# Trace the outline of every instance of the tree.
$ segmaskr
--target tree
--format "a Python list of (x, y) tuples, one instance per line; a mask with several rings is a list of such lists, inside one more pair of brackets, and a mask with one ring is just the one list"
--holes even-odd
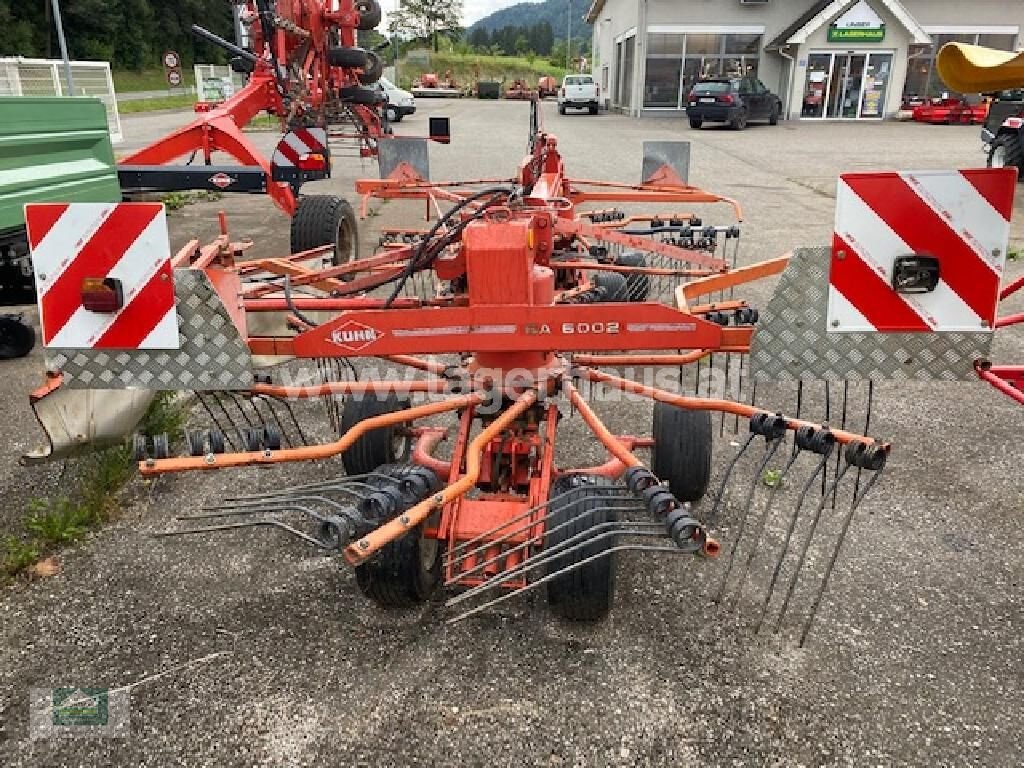
[(475, 49), (482, 50), (488, 47), (491, 43), (491, 39), (490, 34), (486, 28), (480, 27), (476, 27), (469, 33), (468, 41)]
[(439, 35), (446, 34), (453, 37), (458, 35), (462, 13), (462, 0), (404, 0), (400, 7), (392, 16), (396, 30), (406, 35), (431, 41), (434, 52), (438, 52)]

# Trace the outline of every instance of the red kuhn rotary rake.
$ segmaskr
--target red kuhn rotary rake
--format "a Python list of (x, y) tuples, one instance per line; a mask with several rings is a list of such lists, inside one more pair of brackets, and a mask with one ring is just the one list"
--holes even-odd
[[(995, 261), (981, 264), (961, 247), (973, 208), (953, 210), (958, 228), (930, 242), (929, 257), (899, 239), (902, 223), (869, 215), (879, 187), (975, 192), (1003, 209), (1013, 172), (844, 176), (835, 245), (737, 267), (739, 206), (684, 182), (687, 145), (647, 143), (643, 184), (585, 181), (568, 177), (555, 138), (538, 127), (535, 103), (529, 151), (513, 179), (432, 183), (401, 162), (383, 179), (357, 183), (366, 197), (425, 200), (440, 213), (430, 229), (385, 232), (376, 255), (324, 269), (323, 250), (245, 262), (226, 234), (207, 248), (191, 243), (171, 258), (158, 207), (118, 206), (98, 222), (94, 208), (30, 209), (29, 230), (38, 271), (61, 257), (69, 263), (62, 275), (38, 274), (42, 322), (54, 382), (35, 399), (43, 423), (47, 400), (62, 391), (193, 389), (211, 426), (186, 434), (184, 456), (172, 456), (169, 438), (135, 439), (144, 476), (340, 458), (347, 474), (316, 483), (229, 499), (189, 519), (207, 522), (170, 535), (270, 525), (349, 561), (363, 593), (386, 607), (424, 601), (441, 585), (452, 589), (457, 620), (543, 586), (553, 610), (570, 619), (597, 620), (611, 607), (617, 553), (706, 555), (715, 599), (739, 604), (748, 583), (765, 585), (754, 603), (759, 626), (771, 615), (777, 631), (792, 605), (805, 606), (801, 643), (807, 634), (858, 506), (883, 472), (890, 446), (853, 429), (853, 412), (834, 404), (829, 425), (799, 417), (814, 402), (809, 382), (825, 380), (825, 393), (871, 378), (943, 376), (985, 352), (992, 333), (975, 316), (972, 328), (959, 330), (971, 311), (986, 313), (996, 294), (953, 300), (968, 270), (996, 270), (997, 233), (974, 239)], [(760, 407), (737, 394), (681, 394), (680, 382), (658, 387), (603, 369), (687, 369), (716, 360), (749, 360), (732, 378), (734, 389), (792, 379), (801, 388), (793, 416)], [(652, 436), (615, 435), (591, 405), (607, 390), (653, 402)], [(574, 414), (608, 455), (604, 463), (574, 468), (558, 461), (555, 447)], [(741, 427), (723, 471), (714, 477), (711, 453), (716, 421)], [(781, 273), (781, 283), (762, 313), (736, 295), (737, 288)], [(118, 248), (139, 276), (94, 254), (82, 231), (122, 238)], [(686, 210), (630, 216), (603, 206), (616, 200)], [(287, 366), (314, 360), (318, 378), (295, 385)], [(359, 377), (380, 362), (411, 369), (413, 376)], [(299, 417), (314, 399), (325, 403), (328, 417), (317, 424)], [(336, 439), (310, 441), (310, 431), (326, 422), (338, 430)], [(710, 225), (695, 207), (729, 214), (725, 225)], [(719, 567), (717, 529), (732, 541)], [(635, 453), (651, 449), (646, 465)]]
[[(355, 216), (344, 199), (322, 195), (299, 196), (302, 184), (331, 176), (331, 148), (354, 143), (360, 156), (376, 156), (379, 143), (392, 133), (381, 108), (386, 98), (374, 85), (382, 75), (383, 63), (377, 53), (356, 46), (356, 30), (373, 30), (381, 21), (381, 9), (377, 0), (253, 0), (238, 3), (252, 49), (241, 48), (194, 24), (194, 33), (230, 52), (234, 69), (248, 73), (248, 83), (226, 102), (201, 110), (195, 121), (119, 161), (119, 181), (126, 194), (193, 189), (268, 194), (278, 208), (292, 218), (292, 250), (300, 251), (329, 242), (336, 244), (338, 262), (355, 256)], [(243, 130), (261, 111), (278, 117), (284, 134), (269, 160), (260, 152)], [(431, 136), (439, 142), (447, 142), (447, 122), (434, 118)]]

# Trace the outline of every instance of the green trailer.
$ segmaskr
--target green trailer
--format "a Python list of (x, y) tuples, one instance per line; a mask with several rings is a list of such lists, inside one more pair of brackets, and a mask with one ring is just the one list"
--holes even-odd
[(0, 303), (7, 305), (34, 302), (34, 285), (25, 230), (24, 207), (26, 203), (49, 202), (115, 202), (122, 199), (104, 105), (93, 98), (31, 97), (0, 97), (0, 198)]

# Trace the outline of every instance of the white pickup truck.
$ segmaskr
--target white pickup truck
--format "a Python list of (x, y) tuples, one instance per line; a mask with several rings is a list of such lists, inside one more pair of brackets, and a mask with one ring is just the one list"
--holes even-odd
[(567, 108), (588, 109), (591, 115), (598, 114), (599, 100), (599, 87), (591, 75), (579, 75), (567, 75), (563, 80), (561, 87), (558, 92), (558, 113), (565, 115)]

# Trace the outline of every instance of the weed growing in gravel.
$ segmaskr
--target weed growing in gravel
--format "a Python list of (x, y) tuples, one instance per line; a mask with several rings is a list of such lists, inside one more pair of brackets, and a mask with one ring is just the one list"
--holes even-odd
[[(113, 517), (118, 512), (118, 493), (131, 477), (133, 464), (130, 450), (125, 446), (117, 446), (92, 453), (75, 461), (76, 492), (70, 497), (31, 500), (24, 522), (28, 540), (11, 535), (4, 538), (0, 550), (0, 584), (28, 569), (45, 554), (80, 540), (90, 531)], [(164, 432), (173, 437), (181, 434), (187, 414), (171, 393), (160, 393), (154, 400), (139, 426), (139, 430), (149, 436)]]

